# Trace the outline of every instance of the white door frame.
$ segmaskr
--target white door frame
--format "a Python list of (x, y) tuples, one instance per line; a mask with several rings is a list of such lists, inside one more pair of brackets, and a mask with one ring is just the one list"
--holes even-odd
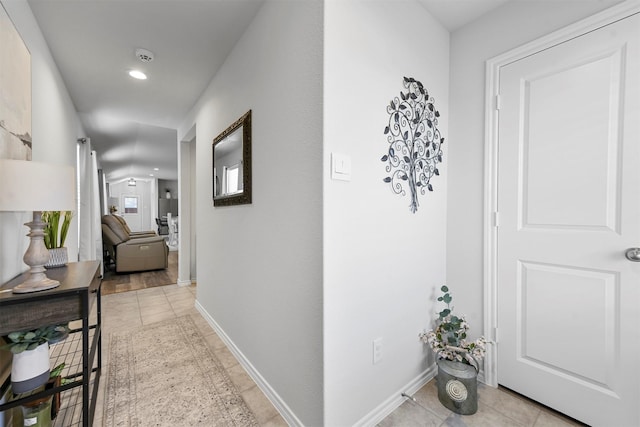
[[(501, 67), (589, 32), (640, 12), (640, 3), (636, 0), (628, 0), (569, 26), (488, 60), (486, 64), (485, 127), (484, 227), (484, 336), (498, 343), (497, 326), (497, 228), (499, 226), (497, 173), (498, 167), (498, 138), (499, 100), (499, 80)], [(484, 382), (490, 386), (497, 387), (497, 349), (491, 344), (487, 350), (484, 368)]]
[(191, 173), (190, 156), (191, 150), (196, 150), (196, 126), (195, 123), (192, 127), (182, 139), (177, 141), (179, 188), (179, 195), (178, 202), (179, 206), (178, 227), (179, 233), (178, 248), (179, 252), (178, 263), (178, 273), (177, 286), (187, 286), (191, 285), (193, 277), (191, 277), (191, 260), (196, 254), (191, 251), (192, 246), (191, 244), (192, 228), (196, 225), (191, 222), (192, 213), (195, 209), (196, 194), (194, 194), (191, 179)]

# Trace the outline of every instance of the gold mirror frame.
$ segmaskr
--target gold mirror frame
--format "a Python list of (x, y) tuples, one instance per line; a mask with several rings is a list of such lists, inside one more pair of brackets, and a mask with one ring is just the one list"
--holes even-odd
[[(214, 206), (226, 206), (248, 204), (252, 204), (251, 141), (251, 121), (251, 110), (250, 110), (231, 125), (213, 140), (212, 149), (212, 194)], [(241, 161), (242, 167), (242, 176), (243, 188), (241, 193), (229, 195), (216, 195), (217, 182), (216, 171), (215, 163), (216, 161), (216, 146), (227, 140), (227, 138), (242, 127), (242, 157)]]

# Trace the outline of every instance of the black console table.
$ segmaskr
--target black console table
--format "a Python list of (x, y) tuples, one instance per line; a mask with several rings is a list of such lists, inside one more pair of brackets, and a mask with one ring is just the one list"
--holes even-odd
[[(86, 261), (87, 262), (70, 263), (65, 267), (47, 270), (47, 276), (60, 282), (60, 286), (50, 290), (25, 294), (0, 293), (0, 336), (8, 335), (10, 332), (37, 328), (43, 326), (81, 320), (81, 327), (72, 329), (68, 338), (60, 343), (52, 345), (52, 367), (64, 362), (65, 366), (63, 377), (67, 380), (66, 384), (26, 396), (15, 396), (6, 403), (0, 405), (0, 412), (42, 397), (58, 394), (61, 396), (61, 409), (53, 424), (66, 427), (72, 425), (92, 426), (94, 416), (102, 363), (101, 352), (101, 298), (100, 291), (101, 279), (98, 261)], [(1, 286), (0, 290), (12, 288), (24, 280), (24, 274)], [(90, 313), (94, 304), (98, 304), (96, 320), (90, 323)], [(0, 396), (4, 395), (10, 385), (10, 377), (0, 387)]]

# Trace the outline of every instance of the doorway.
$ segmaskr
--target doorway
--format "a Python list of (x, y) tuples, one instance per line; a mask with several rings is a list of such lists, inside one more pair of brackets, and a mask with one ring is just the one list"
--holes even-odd
[(142, 208), (140, 202), (140, 197), (137, 195), (133, 195), (130, 194), (121, 196), (122, 216), (126, 221), (130, 228), (134, 231), (141, 231), (141, 226)]
[(179, 207), (180, 213), (178, 224), (180, 232), (179, 249), (180, 255), (178, 269), (178, 285), (187, 286), (196, 282), (196, 258), (197, 254), (196, 214), (196, 184), (197, 176), (196, 137), (196, 126), (195, 124), (178, 144), (179, 160)]
[(487, 160), (490, 168), (489, 186), (487, 283), (489, 326), (497, 343), (486, 373), (490, 383), (499, 383), (590, 425), (636, 425), (640, 424), (638, 374), (634, 372), (640, 345), (640, 290), (640, 264), (626, 259), (625, 250), (640, 244), (640, 128), (637, 117), (640, 111), (640, 15), (625, 11), (623, 16), (607, 16), (608, 23), (592, 19), (489, 62), (490, 94), (497, 96), (488, 118), (491, 131)]

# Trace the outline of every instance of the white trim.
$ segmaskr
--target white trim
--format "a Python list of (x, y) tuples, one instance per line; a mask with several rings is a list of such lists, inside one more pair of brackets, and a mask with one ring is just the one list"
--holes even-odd
[(269, 384), (266, 380), (253, 365), (218, 324), (208, 313), (200, 303), (196, 299), (195, 307), (214, 330), (234, 356), (265, 395), (278, 411), (288, 425), (294, 427), (298, 426), (303, 427), (304, 425), (300, 419), (296, 416), (286, 403)]
[(178, 279), (177, 282), (177, 286), (182, 287), (189, 286), (192, 284), (192, 280), (186, 280)]
[[(576, 23), (490, 59), (486, 63), (485, 120), (485, 141), (484, 214), (484, 335), (495, 341), (494, 333), (497, 327), (497, 229), (493, 223), (493, 216), (497, 209), (498, 125), (499, 113), (494, 103), (499, 92), (499, 77), (501, 67), (536, 53), (567, 41), (640, 12), (640, 0), (628, 0)], [(494, 343), (488, 347), (485, 360), (485, 381), (487, 385), (497, 387), (497, 354)]]
[(432, 364), (428, 369), (423, 372), (383, 402), (354, 424), (353, 427), (366, 427), (375, 426), (406, 401), (406, 398), (402, 396), (403, 393), (410, 396), (414, 394), (435, 377), (437, 370), (436, 364)]

